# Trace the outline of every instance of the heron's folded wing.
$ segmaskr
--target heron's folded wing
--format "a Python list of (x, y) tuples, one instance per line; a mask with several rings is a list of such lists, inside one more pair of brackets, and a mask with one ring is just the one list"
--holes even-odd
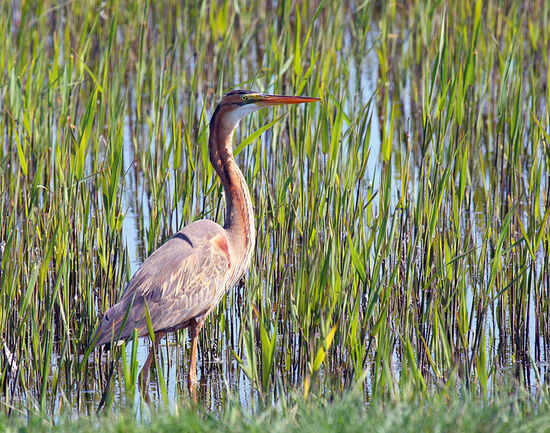
[[(149, 312), (154, 331), (169, 330), (176, 328), (187, 321), (208, 311), (218, 301), (221, 292), (225, 291), (226, 278), (231, 265), (225, 232), (220, 226), (210, 221), (202, 220), (189, 225), (156, 250), (142, 265), (130, 281), (120, 301), (106, 312), (100, 324), (98, 344), (108, 343), (113, 338), (129, 338), (136, 328), (140, 336), (148, 334), (145, 312), (147, 307)], [(121, 332), (120, 328), (127, 313), (127, 317)]]

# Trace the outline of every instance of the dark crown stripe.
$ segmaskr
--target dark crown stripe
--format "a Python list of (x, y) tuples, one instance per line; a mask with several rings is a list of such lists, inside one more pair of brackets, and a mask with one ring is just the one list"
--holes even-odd
[(253, 93), (252, 91), (244, 90), (235, 90), (231, 91), (224, 96), (227, 96), (240, 95)]

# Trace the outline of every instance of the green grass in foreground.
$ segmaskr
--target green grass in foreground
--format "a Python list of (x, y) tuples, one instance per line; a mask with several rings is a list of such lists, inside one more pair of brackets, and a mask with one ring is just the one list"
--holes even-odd
[[(52, 417), (95, 410), (107, 389), (106, 406), (119, 410), (135, 402), (139, 350), (124, 363), (87, 352), (90, 335), (104, 311), (116, 302), (138, 264), (183, 226), (202, 217), (222, 222), (224, 204), (221, 185), (208, 160), (208, 121), (220, 96), (233, 87), (322, 97), (321, 104), (259, 112), (247, 118), (235, 134), (235, 147), (268, 125), (273, 127), (237, 151), (237, 160), (251, 189), (258, 237), (250, 271), (207, 321), (200, 334), (199, 357), (204, 407), (222, 404), (226, 394), (238, 395), (253, 408), (266, 404), (286, 404), (287, 394), (340, 396), (359, 386), (365, 401), (399, 402), (408, 397), (429, 399), (443, 388), (476, 393), (482, 398), (503, 392), (500, 384), (512, 381), (528, 393), (548, 399), (550, 370), (550, 85), (550, 1), (486, 0), (320, 1), (161, 1), (0, 1), (0, 206), (0, 242), (6, 242), (0, 264), (0, 413), (24, 417), (37, 413)], [(188, 372), (185, 330), (163, 341), (156, 399), (187, 398), (179, 385)]]
[(19, 421), (0, 420), (0, 430), (8, 432), (29, 432), (33, 431), (54, 432), (106, 432), (198, 432), (207, 431), (262, 432), (268, 428), (272, 432), (413, 432), (435, 431), (446, 432), (550, 432), (550, 411), (547, 406), (540, 406), (536, 411), (532, 405), (522, 400), (517, 400), (492, 404), (467, 399), (453, 398), (451, 403), (440, 400), (427, 404), (401, 403), (394, 405), (371, 404), (366, 409), (362, 400), (352, 398), (329, 403), (316, 402), (307, 406), (301, 405), (276, 411), (271, 409), (252, 415), (243, 413), (237, 408), (228, 410), (222, 418), (194, 409), (184, 408), (173, 413), (157, 412), (144, 421), (137, 420), (134, 414), (110, 415), (106, 417), (81, 417), (76, 421), (61, 421), (57, 427), (36, 419), (25, 426)]

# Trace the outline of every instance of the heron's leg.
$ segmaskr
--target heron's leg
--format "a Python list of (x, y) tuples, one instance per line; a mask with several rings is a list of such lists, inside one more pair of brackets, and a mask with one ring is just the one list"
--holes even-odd
[(150, 368), (154, 357), (157, 351), (158, 345), (160, 341), (166, 334), (166, 332), (156, 332), (155, 335), (155, 340), (153, 345), (150, 350), (147, 358), (138, 378), (138, 382), (140, 390), (146, 401), (149, 401), (147, 389)]
[(196, 402), (197, 367), (196, 369), (196, 365), (197, 351), (198, 340), (198, 336), (204, 322), (204, 318), (199, 321), (193, 320), (190, 326), (191, 347), (190, 362), (189, 370), (188, 375), (188, 389), (191, 396)]
[(197, 355), (198, 337), (201, 325), (203, 325), (194, 321), (190, 328), (191, 346), (190, 361), (190, 365), (188, 375), (188, 381), (197, 383), (196, 361)]

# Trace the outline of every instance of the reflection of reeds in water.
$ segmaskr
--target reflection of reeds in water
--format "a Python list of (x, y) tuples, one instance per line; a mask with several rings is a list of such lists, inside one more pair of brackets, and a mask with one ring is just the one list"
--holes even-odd
[[(102, 358), (98, 352), (87, 352), (88, 339), (102, 311), (114, 303), (139, 263), (180, 227), (203, 216), (222, 222), (222, 189), (208, 161), (207, 126), (212, 107), (223, 92), (234, 87), (322, 96), (322, 105), (258, 113), (245, 121), (235, 137), (238, 142), (283, 114), (283, 118), (236, 157), (252, 189), (258, 228), (257, 245), (250, 273), (204, 326), (199, 352), (200, 393), (210, 406), (219, 408), (228, 390), (248, 404), (279, 399), (290, 391), (330, 395), (363, 386), (364, 397), (381, 396), (392, 398), (455, 386), (488, 395), (510, 381), (535, 393), (546, 392), (548, 382), (549, 334), (548, 138), (548, 38), (544, 21), (549, 6), (544, 2), (502, 10), (497, 4), (432, 5), (411, 2), (404, 11), (392, 6), (354, 8), (329, 2), (316, 9), (305, 2), (296, 11), (271, 3), (266, 11), (254, 2), (236, 12), (231, 1), (214, 8), (169, 1), (162, 5), (65, 5), (52, 9), (40, 1), (37, 10), (10, 4), (1, 5), (0, 28), (6, 39), (0, 62), (0, 238), (6, 242), (1, 261), (0, 302), (0, 385), (4, 412), (14, 405), (54, 413), (68, 406), (82, 412), (97, 407), (99, 401), (134, 401), (137, 364), (143, 351), (131, 342)], [(182, 394), (187, 362), (185, 331), (163, 343), (159, 365), (158, 398)]]

